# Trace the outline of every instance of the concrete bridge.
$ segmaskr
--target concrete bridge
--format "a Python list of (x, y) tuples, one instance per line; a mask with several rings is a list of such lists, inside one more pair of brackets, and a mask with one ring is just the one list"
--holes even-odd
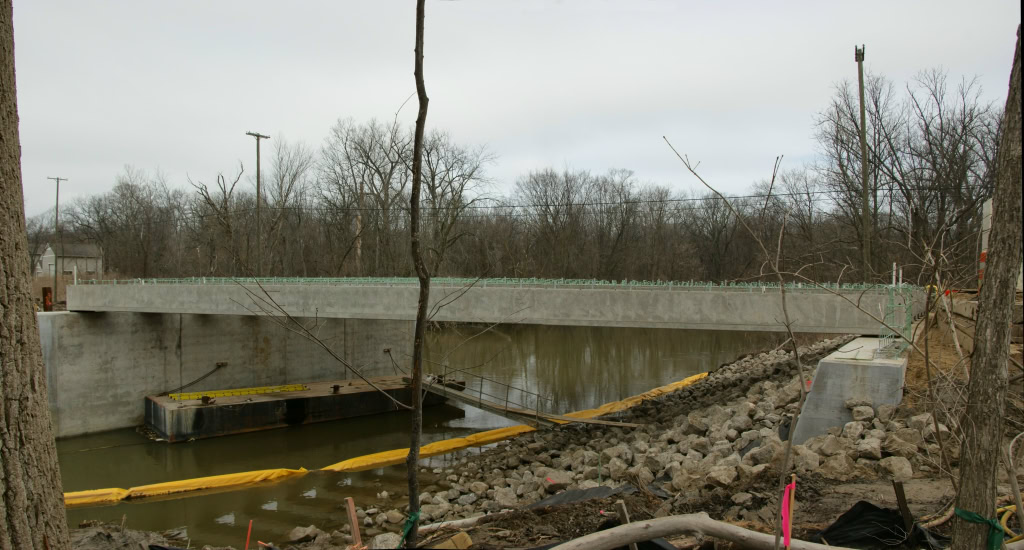
[[(38, 319), (54, 427), (59, 438), (142, 424), (144, 396), (170, 391), (197, 379), (190, 391), (317, 382), (351, 375), (316, 344), (281, 328), (263, 314), (255, 304), (270, 297), (305, 325), (318, 324), (317, 333), (336, 354), (368, 376), (395, 375), (392, 355), (401, 359), (410, 353), (418, 288), (415, 279), (361, 279), (267, 280), (190, 279), (174, 280), (106, 281), (68, 286), (68, 312), (40, 313)], [(778, 287), (750, 285), (732, 286), (685, 283), (615, 283), (589, 281), (485, 280), (435, 279), (430, 303), (436, 321), (457, 322), (732, 330), (780, 331), (782, 317)], [(824, 290), (799, 286), (787, 289), (788, 307), (796, 332), (878, 334), (880, 324), (839, 296)], [(834, 288), (880, 318), (889, 297), (885, 287)]]
[[(778, 286), (751, 284), (725, 286), (702, 283), (623, 283), (576, 280), (494, 279), (434, 279), (429, 310), (438, 322), (489, 323), (759, 331), (781, 331), (783, 316)], [(68, 311), (82, 312), (174, 313), (208, 315), (264, 315), (271, 299), (294, 317), (332, 319), (414, 320), (418, 293), (416, 279), (274, 279), (245, 279), (197, 278), (114, 281), (96, 281), (67, 287)], [(787, 286), (787, 307), (796, 332), (879, 334), (880, 323), (837, 293), (841, 294), (877, 318), (883, 318), (889, 294), (887, 287), (855, 285), (826, 289), (805, 285)]]

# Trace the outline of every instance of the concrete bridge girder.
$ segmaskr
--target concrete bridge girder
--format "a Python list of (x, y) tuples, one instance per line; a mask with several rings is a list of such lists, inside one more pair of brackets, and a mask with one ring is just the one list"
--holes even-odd
[[(783, 314), (777, 289), (760, 291), (732, 290), (625, 289), (478, 287), (434, 287), (431, 293), (431, 311), (437, 310), (432, 320), (444, 322), (507, 323), (553, 325), (764, 331), (783, 331)], [(84, 312), (126, 312), (249, 315), (260, 312), (257, 303), (267, 295), (256, 285), (157, 284), (153, 285), (79, 285), (68, 287), (68, 310)], [(311, 318), (414, 320), (418, 288), (414, 286), (324, 285), (263, 285), (263, 289), (292, 316)], [(787, 291), (787, 305), (795, 332), (879, 334), (880, 323), (839, 296), (817, 289)], [(878, 318), (883, 316), (888, 295), (883, 291), (844, 291), (845, 295)]]

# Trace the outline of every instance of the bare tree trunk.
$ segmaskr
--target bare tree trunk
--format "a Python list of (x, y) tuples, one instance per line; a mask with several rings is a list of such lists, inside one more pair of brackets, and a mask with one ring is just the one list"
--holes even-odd
[[(961, 423), (964, 431), (960, 470), (960, 488), (956, 503), (957, 508), (988, 518), (993, 518), (996, 495), (996, 468), (1000, 456), (1007, 385), (1007, 364), (1011, 313), (1017, 274), (1021, 258), (1021, 147), (1020, 30), (1018, 26), (1017, 42), (1004, 115), (1003, 132), (999, 143), (992, 226), (985, 279), (979, 297), (975, 344), (968, 390), (968, 402), (965, 417)], [(969, 522), (958, 517), (953, 520), (953, 550), (984, 548), (990, 528), (989, 524)]]
[(36, 316), (32, 299), (22, 189), (14, 56), (13, 11), (11, 0), (0, 2), (0, 164), (0, 549), (68, 549), (70, 545), (63, 504), (60, 474), (52, 431)]
[(419, 106), (416, 122), (414, 140), (410, 210), (411, 254), (419, 283), (419, 292), (412, 359), (412, 375), (411, 390), (412, 404), (410, 446), (407, 461), (407, 469), (409, 493), (409, 513), (412, 520), (405, 543), (408, 548), (416, 547), (418, 535), (419, 491), (418, 480), (418, 463), (422, 424), (422, 368), (425, 327), (427, 322), (427, 309), (429, 297), (430, 278), (420, 250), (420, 198), (424, 131), (429, 100), (426, 93), (423, 76), (423, 45), (425, 0), (417, 0), (416, 15), (415, 64), (414, 72)]

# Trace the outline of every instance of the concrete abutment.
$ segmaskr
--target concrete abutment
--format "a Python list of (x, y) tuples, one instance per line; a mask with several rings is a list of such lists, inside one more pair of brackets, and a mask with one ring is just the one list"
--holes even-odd
[[(145, 396), (172, 391), (213, 371), (208, 377), (188, 388), (192, 391), (274, 385), (352, 378), (353, 374), (318, 345), (283, 328), (270, 319), (246, 315), (211, 315), (119, 312), (97, 313), (54, 312), (37, 314), (53, 424), (57, 438), (135, 426), (143, 423)], [(315, 332), (334, 352), (369, 377), (396, 374), (385, 349), (391, 349), (396, 361), (402, 362), (411, 353), (413, 322), (401, 320), (320, 319)], [(297, 319), (311, 325), (314, 319)], [(227, 363), (221, 368), (216, 368), (218, 362)]]

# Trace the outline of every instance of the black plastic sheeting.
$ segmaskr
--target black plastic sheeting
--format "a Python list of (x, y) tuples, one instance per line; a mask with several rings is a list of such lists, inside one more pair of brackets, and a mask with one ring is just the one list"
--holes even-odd
[(910, 534), (906, 533), (902, 515), (898, 510), (879, 507), (867, 501), (860, 501), (843, 514), (831, 525), (811, 538), (811, 542), (862, 549), (872, 549), (894, 547), (905, 545), (916, 548), (930, 548), (934, 550), (946, 548), (949, 542), (947, 537), (930, 532), (915, 523)]

